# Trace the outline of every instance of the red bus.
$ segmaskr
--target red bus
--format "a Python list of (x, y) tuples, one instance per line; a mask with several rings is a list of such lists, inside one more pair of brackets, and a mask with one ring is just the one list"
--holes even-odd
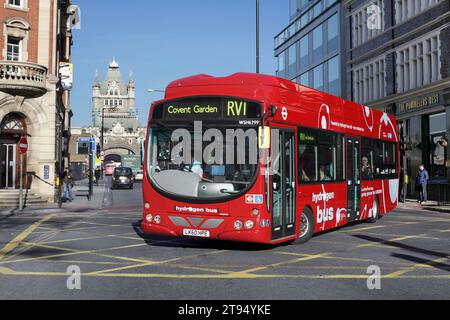
[[(174, 81), (167, 88), (165, 99), (154, 103), (150, 111), (144, 171), (143, 194), (145, 206), (142, 227), (145, 233), (165, 236), (203, 238), (272, 244), (294, 241), (305, 243), (315, 234), (361, 221), (374, 222), (397, 207), (399, 192), (399, 140), (396, 119), (391, 115), (273, 76), (239, 73), (227, 77), (195, 76)], [(251, 154), (245, 151), (256, 150), (258, 157), (257, 163)], [(243, 156), (235, 155), (244, 150)], [(244, 140), (237, 140), (243, 134)]]
[(112, 176), (115, 169), (117, 167), (115, 163), (109, 163), (105, 165), (105, 175), (108, 176)]

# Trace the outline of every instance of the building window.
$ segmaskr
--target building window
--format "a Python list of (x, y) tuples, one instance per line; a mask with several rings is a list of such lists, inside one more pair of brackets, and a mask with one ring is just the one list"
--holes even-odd
[(300, 42), (300, 68), (304, 70), (309, 64), (309, 39), (307, 34), (306, 36), (301, 39)]
[(324, 89), (323, 65), (320, 65), (313, 69), (313, 77), (314, 77), (313, 81), (314, 85), (314, 89), (321, 91), (325, 90)]
[(22, 5), (22, 0), (8, 0), (8, 1), (9, 6), (20, 7), (21, 9)]
[(336, 56), (328, 61), (328, 93), (333, 94), (331, 95), (339, 96), (340, 94), (339, 79), (339, 56)]
[(286, 51), (283, 51), (278, 57), (278, 68), (277, 75), (280, 77), (285, 77), (286, 72), (285, 74), (286, 65), (285, 67), (286, 61)]
[(397, 25), (425, 11), (443, 0), (395, 0), (395, 19)]
[[(291, 0), (295, 3), (291, 3), (291, 24), (275, 37), (274, 41), (276, 49), (284, 43), (319, 16), (325, 11), (335, 4), (338, 0), (322, 0), (318, 2), (312, 7), (305, 11), (304, 8), (314, 1), (310, 0), (298, 0), (300, 1)], [(293, 8), (297, 8), (296, 13), (292, 12)], [(302, 15), (295, 14), (302, 10)]]
[(408, 45), (396, 51), (397, 65), (397, 90), (399, 93), (404, 92), (426, 85), (430, 84), (441, 79), (439, 68), (440, 63), (439, 40), (438, 33)]
[(385, 95), (385, 62), (383, 57), (382, 59), (371, 62), (361, 65), (356, 66), (353, 71), (353, 88), (354, 100), (359, 103), (365, 103), (383, 98)]
[(361, 8), (352, 14), (352, 25), (353, 47), (359, 46), (371, 39), (382, 33), (384, 28), (383, 4), (382, 0), (371, 0), (365, 5)]
[(336, 14), (329, 18), (328, 21), (328, 26), (327, 24), (328, 30), (328, 53), (336, 52), (339, 48), (339, 41), (338, 43), (339, 37), (339, 26), (338, 15)]
[(10, 61), (20, 61), (21, 59), (21, 40), (16, 38), (10, 37), (8, 37), (7, 50), (7, 60)]
[(291, 21), (298, 13), (300, 8), (298, 6), (298, 1), (296, 0), (290, 0), (290, 13)]
[(323, 31), (322, 24), (315, 29), (313, 31), (313, 61), (316, 62), (320, 61), (323, 57)]
[(288, 50), (288, 59), (289, 63), (288, 70), (289, 78), (292, 78), (296, 76), (297, 74), (297, 44), (293, 44)]
[(301, 75), (299, 80), (301, 85), (308, 86), (309, 88), (310, 84), (309, 77), (309, 72), (307, 72)]
[(430, 131), (429, 133), (431, 150), (430, 151), (430, 173), (433, 178), (438, 178), (447, 177), (447, 172), (446, 165), (448, 158), (448, 140), (446, 136), (446, 112), (438, 114), (432, 115), (429, 118), (429, 125)]

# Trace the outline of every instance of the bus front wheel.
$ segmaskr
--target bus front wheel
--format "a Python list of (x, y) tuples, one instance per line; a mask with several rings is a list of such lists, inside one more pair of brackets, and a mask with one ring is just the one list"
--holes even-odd
[(380, 216), (379, 212), (380, 212), (378, 199), (375, 199), (374, 202), (372, 210), (372, 217), (366, 221), (369, 223), (375, 223), (379, 220)]
[(310, 208), (305, 208), (300, 219), (300, 235), (296, 242), (296, 243), (301, 244), (303, 244), (307, 242), (311, 239), (314, 234), (314, 217), (312, 212)]

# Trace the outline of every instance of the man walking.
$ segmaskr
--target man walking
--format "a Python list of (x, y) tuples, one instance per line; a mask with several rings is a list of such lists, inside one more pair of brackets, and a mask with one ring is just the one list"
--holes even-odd
[(66, 168), (63, 173), (62, 175), (63, 189), (63, 202), (67, 201), (72, 202), (74, 199), (72, 188), (73, 179), (69, 168)]
[(428, 173), (424, 165), (419, 166), (419, 171), (417, 175), (416, 182), (416, 188), (418, 192), (418, 202), (421, 204), (425, 204), (427, 201), (427, 186), (429, 179), (430, 178)]

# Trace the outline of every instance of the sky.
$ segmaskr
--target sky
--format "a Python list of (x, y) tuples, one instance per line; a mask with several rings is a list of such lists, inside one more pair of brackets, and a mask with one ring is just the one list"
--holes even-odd
[[(209, 74), (215, 76), (224, 76), (239, 72), (255, 72), (255, 0), (79, 0), (73, 0), (81, 9), (81, 29), (74, 31), (74, 45), (72, 51), (72, 57), (74, 65), (74, 85), (71, 98), (71, 105), (74, 115), (72, 127), (91, 125), (92, 95), (92, 84), (97, 69), (103, 82), (109, 64), (115, 57), (119, 63), (124, 80), (128, 81), (128, 73), (132, 70), (136, 84), (136, 103), (141, 124), (146, 124), (149, 107), (153, 101), (163, 98), (163, 93), (147, 93), (148, 89), (164, 90), (167, 85), (174, 80), (187, 76), (198, 74)], [(261, 41), (261, 73), (274, 74), (276, 70), (276, 61), (274, 57), (274, 37), (289, 23), (289, 0), (260, 0)]]

